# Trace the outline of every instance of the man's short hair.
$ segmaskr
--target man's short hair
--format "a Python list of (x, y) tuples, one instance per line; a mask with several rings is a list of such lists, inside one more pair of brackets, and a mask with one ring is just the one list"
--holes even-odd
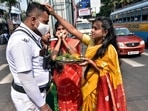
[(49, 16), (50, 14), (50, 13), (46, 7), (44, 6), (46, 5), (43, 5), (37, 2), (30, 2), (27, 8), (26, 12), (26, 16), (32, 16), (33, 15), (37, 17), (40, 16), (45, 10), (48, 14)]

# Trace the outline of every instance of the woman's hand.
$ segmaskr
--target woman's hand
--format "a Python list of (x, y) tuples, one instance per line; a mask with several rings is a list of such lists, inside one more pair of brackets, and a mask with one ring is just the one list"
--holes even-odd
[(61, 36), (62, 40), (66, 40), (65, 39), (67, 36), (67, 32), (65, 31), (63, 31), (60, 36)]
[(55, 12), (53, 7), (51, 5), (47, 4), (45, 4), (46, 9), (47, 8), (51, 15), (54, 15)]
[(55, 35), (58, 39), (59, 40), (61, 40), (62, 39), (60, 35), (60, 32), (57, 31)]
[(85, 66), (92, 63), (93, 61), (91, 59), (83, 57), (84, 58), (80, 58), (85, 62), (83, 62), (78, 65)]
[(56, 37), (58, 37), (58, 39), (65, 40), (65, 39), (67, 36), (66, 31), (62, 31), (61, 33), (61, 31), (57, 31), (56, 33)]
[(96, 72), (97, 70), (99, 74), (100, 73), (100, 69), (103, 69), (100, 67), (98, 67), (94, 61), (88, 58), (84, 58), (86, 57), (80, 59), (84, 60), (84, 62), (79, 64), (79, 65), (84, 66), (89, 65), (87, 64), (91, 64), (91, 66), (93, 66), (96, 70)]

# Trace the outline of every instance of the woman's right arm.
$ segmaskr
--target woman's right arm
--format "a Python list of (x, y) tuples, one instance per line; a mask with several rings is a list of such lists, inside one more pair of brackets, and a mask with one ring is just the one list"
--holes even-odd
[(51, 52), (52, 50), (51, 56), (52, 60), (55, 60), (59, 52), (61, 45), (62, 40), (60, 35), (58, 31), (57, 32), (56, 30), (55, 35), (58, 39), (58, 41), (57, 41), (55, 46), (55, 43), (53, 47), (52, 45)]
[(55, 60), (59, 52), (61, 44), (61, 39), (58, 39), (58, 41), (53, 49), (51, 49), (51, 53), (52, 51), (51, 56), (52, 60)]
[(57, 19), (66, 30), (68, 30), (69, 34), (70, 33), (76, 37), (80, 40), (82, 41), (83, 34), (79, 31), (71, 24), (64, 19), (55, 12), (51, 5), (47, 4), (44, 6), (46, 6), (51, 14), (52, 15)]

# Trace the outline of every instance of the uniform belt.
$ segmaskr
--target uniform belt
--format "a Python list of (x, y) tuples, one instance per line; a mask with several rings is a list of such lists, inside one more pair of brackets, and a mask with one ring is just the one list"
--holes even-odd
[[(26, 93), (23, 87), (18, 85), (15, 83), (14, 84), (14, 80), (12, 83), (12, 87), (17, 91), (22, 93)], [(39, 88), (40, 92), (43, 92), (46, 88), (44, 86), (43, 88)]]

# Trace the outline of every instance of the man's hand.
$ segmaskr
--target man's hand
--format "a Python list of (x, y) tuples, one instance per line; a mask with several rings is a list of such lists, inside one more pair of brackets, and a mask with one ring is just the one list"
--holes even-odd
[(50, 105), (47, 104), (43, 105), (41, 108), (40, 106), (40, 111), (52, 111), (52, 109), (48, 106)]

